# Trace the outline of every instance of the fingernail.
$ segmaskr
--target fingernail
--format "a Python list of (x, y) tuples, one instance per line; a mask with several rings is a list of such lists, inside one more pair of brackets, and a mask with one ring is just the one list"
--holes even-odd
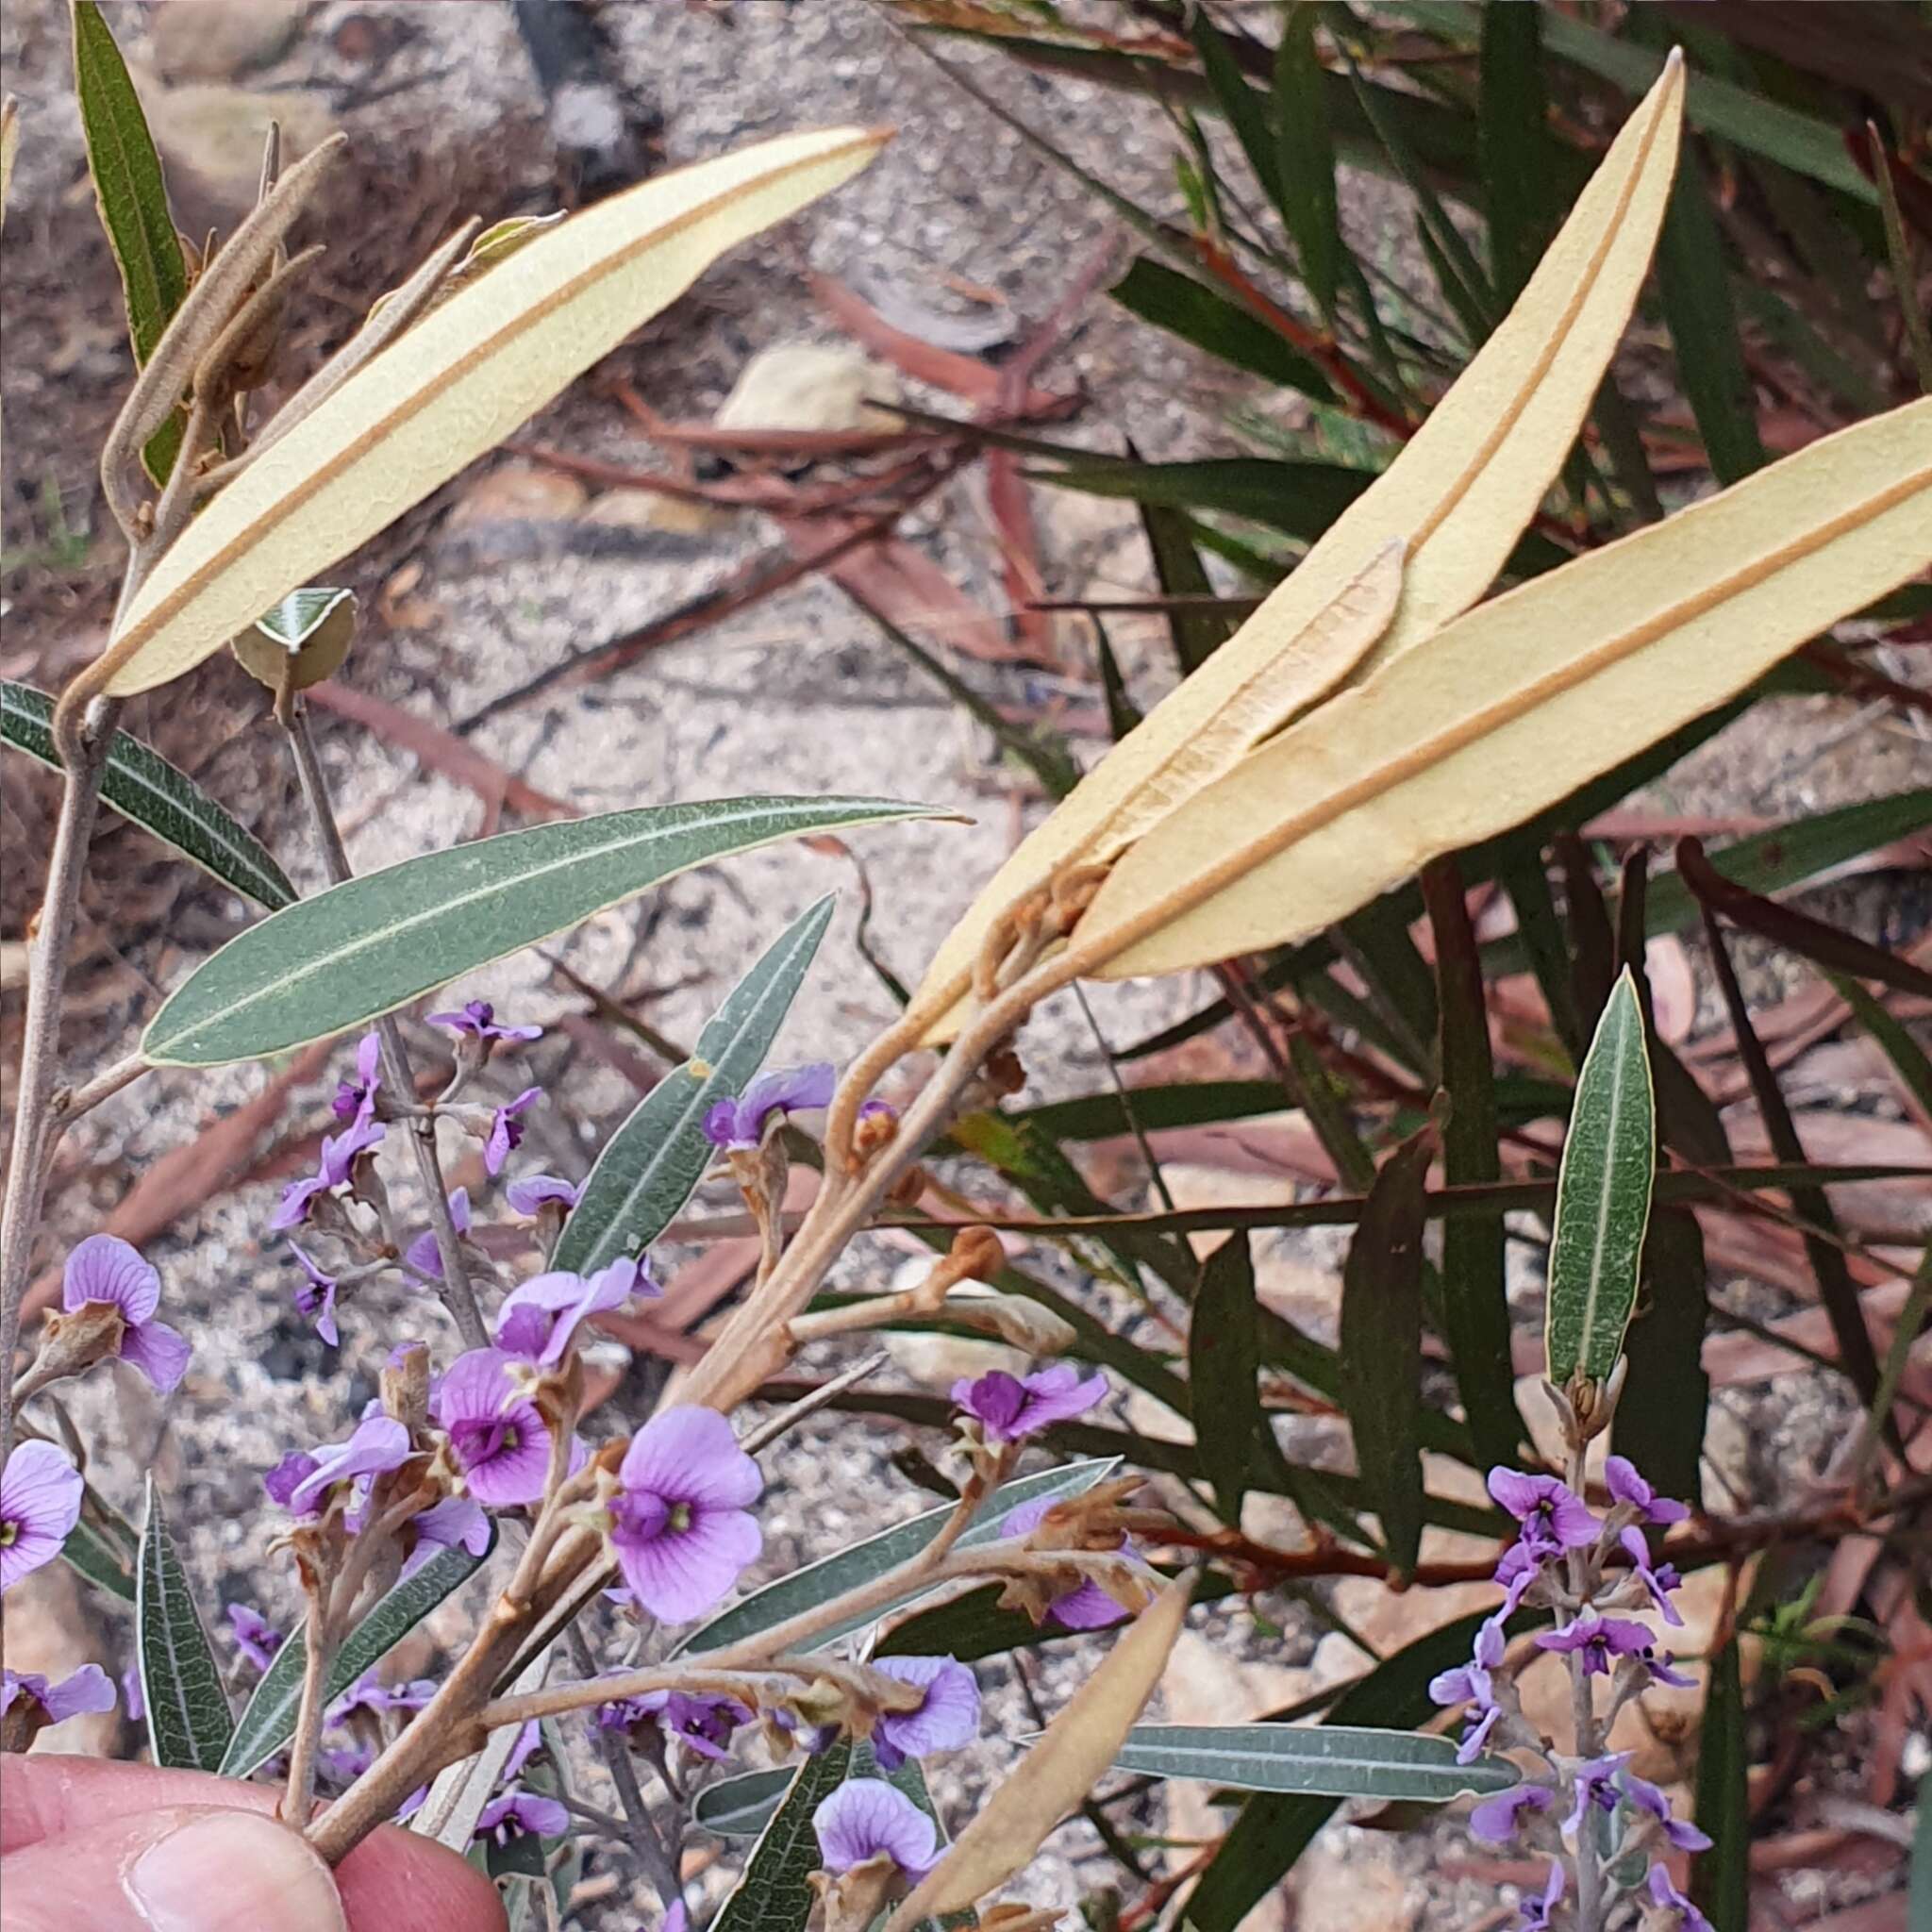
[(329, 1871), (299, 1836), (267, 1815), (234, 1810), (200, 1819), (157, 1843), (139, 1859), (126, 1880), (128, 1890), (154, 1932), (346, 1932), (346, 1924)]

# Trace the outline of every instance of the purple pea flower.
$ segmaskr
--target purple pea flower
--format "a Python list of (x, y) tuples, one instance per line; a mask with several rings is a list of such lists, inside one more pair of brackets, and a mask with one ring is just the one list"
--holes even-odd
[(1438, 1674), (1428, 1685), (1431, 1699), (1441, 1706), (1467, 1702), (1474, 1704), (1474, 1722), (1466, 1728), (1457, 1753), (1457, 1764), (1471, 1764), (1481, 1753), (1503, 1712), (1495, 1698), (1494, 1673), (1503, 1661), (1506, 1643), (1500, 1614), (1485, 1620), (1478, 1629), (1470, 1664)]
[(578, 1325), (591, 1314), (621, 1308), (635, 1293), (652, 1297), (661, 1293), (660, 1286), (637, 1260), (622, 1257), (588, 1277), (564, 1270), (542, 1274), (520, 1285), (506, 1297), (498, 1317), (497, 1342), (504, 1351), (548, 1368), (563, 1359)]
[(1059, 1364), (1020, 1378), (994, 1369), (975, 1379), (961, 1378), (953, 1385), (952, 1400), (978, 1422), (988, 1441), (1012, 1442), (1087, 1411), (1107, 1395), (1108, 1384), (1099, 1373), (1083, 1380), (1072, 1364)]
[(460, 1547), (478, 1558), (489, 1549), (491, 1531), (488, 1518), (478, 1504), (469, 1498), (450, 1496), (413, 1517), (406, 1527), (414, 1533), (414, 1543), (399, 1574), (406, 1579), (444, 1550)]
[(821, 1803), (812, 1817), (825, 1870), (842, 1874), (883, 1856), (910, 1878), (920, 1878), (938, 1861), (937, 1833), (931, 1817), (894, 1787), (881, 1779), (849, 1779)]
[(531, 1758), (544, 1748), (539, 1720), (526, 1721), (519, 1729), (515, 1741), (500, 1774), (500, 1782), (507, 1786), (515, 1784)]
[(518, 1393), (508, 1373), (511, 1358), (499, 1350), (484, 1349), (462, 1354), (440, 1379), (431, 1394), (431, 1412), (448, 1438), (452, 1456), (475, 1502), (493, 1509), (541, 1501), (547, 1482), (551, 1451), (551, 1433), (534, 1404)]
[(294, 1300), (298, 1312), (312, 1323), (319, 1337), (329, 1346), (339, 1346), (340, 1337), (335, 1312), (337, 1279), (324, 1271), (307, 1252), (291, 1240), (287, 1244), (307, 1279), (294, 1289)]
[(1528, 1474), (1498, 1466), (1489, 1472), (1488, 1488), (1492, 1498), (1523, 1525), (1521, 1541), (1542, 1553), (1590, 1546), (1596, 1541), (1600, 1525), (1581, 1501), (1559, 1479), (1544, 1474)]
[(118, 1350), (120, 1357), (140, 1371), (159, 1393), (168, 1393), (179, 1384), (192, 1351), (179, 1332), (154, 1319), (161, 1292), (158, 1274), (128, 1242), (111, 1235), (98, 1234), (84, 1239), (70, 1253), (63, 1271), (62, 1309), (70, 1315), (90, 1302), (108, 1303), (119, 1310), (124, 1325)]
[(232, 1636), (242, 1657), (258, 1672), (266, 1672), (285, 1641), (284, 1636), (249, 1606), (241, 1602), (225, 1607)]
[(534, 1025), (504, 1026), (495, 1023), (493, 1005), (486, 1001), (469, 1001), (461, 1009), (427, 1015), (428, 1024), (442, 1025), (480, 1041), (533, 1041), (541, 1037), (543, 1028)]
[(1514, 1613), (1530, 1587), (1542, 1574), (1549, 1554), (1520, 1541), (1510, 1545), (1497, 1564), (1493, 1580), (1505, 1588), (1506, 1598), (1501, 1614), (1506, 1617)]
[(1636, 1654), (1650, 1681), (1680, 1689), (1696, 1689), (1696, 1680), (1674, 1668), (1675, 1657), (1674, 1652), (1651, 1649)]
[(1677, 1889), (1665, 1867), (1659, 1864), (1651, 1866), (1647, 1889), (1652, 1905), (1659, 1909), (1675, 1911), (1682, 1932), (1713, 1932), (1711, 1923), (1690, 1900)]
[(882, 1674), (925, 1690), (923, 1703), (913, 1711), (882, 1713), (873, 1735), (874, 1754), (880, 1768), (888, 1773), (898, 1770), (906, 1759), (966, 1745), (979, 1734), (980, 1700), (976, 1681), (970, 1668), (952, 1657), (904, 1656), (876, 1658), (870, 1667)]
[(1669, 1593), (1681, 1586), (1682, 1580), (1674, 1566), (1667, 1560), (1652, 1568), (1648, 1546), (1641, 1531), (1633, 1524), (1623, 1530), (1619, 1541), (1631, 1559), (1634, 1572), (1650, 1596), (1652, 1604), (1667, 1624), (1681, 1627), (1684, 1620), (1669, 1600)]
[(341, 1079), (330, 1107), (337, 1118), (345, 1121), (374, 1118), (376, 1093), (380, 1085), (380, 1062), (381, 1041), (378, 1034), (372, 1033), (365, 1036), (358, 1045), (357, 1057), (357, 1076), (355, 1080)]
[(1657, 1822), (1667, 1841), (1675, 1849), (1686, 1852), (1701, 1852), (1712, 1844), (1710, 1837), (1693, 1824), (1678, 1820), (1673, 1812), (1668, 1799), (1658, 1788), (1624, 1770), (1618, 1778), (1617, 1785), (1624, 1798), (1633, 1808)]
[(139, 1662), (128, 1665), (120, 1674), (120, 1684), (123, 1705), (127, 1721), (131, 1724), (142, 1723), (146, 1716), (145, 1701), (142, 1685)]
[(1643, 1625), (1627, 1620), (1603, 1617), (1592, 1606), (1585, 1606), (1569, 1624), (1560, 1630), (1540, 1632), (1534, 1641), (1539, 1648), (1565, 1655), (1581, 1655), (1586, 1674), (1609, 1674), (1618, 1657), (1640, 1654), (1653, 1646), (1652, 1633)]
[(0, 1592), (11, 1588), (25, 1576), (58, 1556), (66, 1538), (78, 1521), (84, 1490), (83, 1479), (65, 1455), (52, 1443), (31, 1439), (18, 1443), (0, 1473)]
[(391, 1418), (379, 1414), (364, 1419), (344, 1443), (325, 1446), (312, 1454), (294, 1452), (264, 1479), (272, 1496), (297, 1516), (313, 1516), (323, 1512), (326, 1491), (336, 1484), (392, 1471), (406, 1463), (413, 1452), (407, 1428)]
[(0, 1716), (9, 1712), (17, 1702), (40, 1707), (35, 1728), (58, 1724), (79, 1714), (109, 1711), (115, 1707), (116, 1698), (112, 1684), (98, 1665), (91, 1663), (83, 1665), (57, 1685), (43, 1675), (8, 1671), (0, 1672)]
[[(1132, 1612), (1117, 1602), (1096, 1579), (1085, 1578), (1076, 1588), (1051, 1601), (1048, 1613), (1050, 1619), (1065, 1629), (1083, 1630), (1105, 1628), (1126, 1619)], [(1001, 1538), (1016, 1538), (1029, 1535), (1055, 1505), (1055, 1498), (1036, 1498), (1009, 1511), (999, 1525)], [(1120, 1548), (1130, 1548), (1130, 1539), (1123, 1537)]]
[(1608, 1755), (1585, 1762), (1577, 1771), (1574, 1789), (1575, 1804), (1563, 1827), (1565, 1834), (1574, 1837), (1583, 1828), (1585, 1821), (1594, 1811), (1613, 1814), (1619, 1802), (1617, 1787), (1618, 1776), (1634, 1754), (1627, 1751)]
[(504, 1793), (487, 1806), (477, 1819), (473, 1837), (489, 1840), (502, 1847), (524, 1836), (558, 1837), (569, 1830), (570, 1815), (564, 1806), (553, 1799), (514, 1789)]
[(438, 1686), (430, 1679), (408, 1680), (395, 1685), (385, 1684), (372, 1668), (351, 1685), (325, 1712), (330, 1724), (341, 1725), (360, 1711), (377, 1715), (395, 1711), (413, 1712), (424, 1708), (432, 1700)]
[[(421, 1275), (435, 1282), (442, 1280), (442, 1265), (434, 1229), (429, 1229), (416, 1237), (406, 1251), (405, 1259), (408, 1266)], [(472, 1211), (467, 1189), (458, 1187), (446, 1197), (453, 1226), (458, 1236), (468, 1235), (472, 1224)]]
[(725, 1759), (733, 1731), (751, 1722), (754, 1714), (744, 1704), (727, 1696), (694, 1695), (667, 1690), (620, 1699), (597, 1707), (595, 1721), (600, 1728), (632, 1733), (643, 1724), (655, 1724), (664, 1737), (679, 1739), (697, 1755), (713, 1762)]
[(518, 1215), (536, 1216), (547, 1203), (560, 1203), (566, 1210), (575, 1208), (579, 1191), (572, 1184), (556, 1176), (541, 1174), (520, 1177), (508, 1183), (505, 1191), (506, 1202)]
[(530, 1086), (494, 1111), (484, 1149), (484, 1163), (487, 1174), (493, 1178), (499, 1174), (509, 1154), (521, 1144), (524, 1131), (519, 1116), (544, 1097), (541, 1087)]
[(318, 1173), (287, 1185), (280, 1204), (268, 1224), (272, 1231), (283, 1231), (308, 1222), (316, 1197), (349, 1183), (357, 1158), (384, 1141), (386, 1128), (371, 1115), (358, 1113), (352, 1124), (340, 1135), (323, 1138)]
[(762, 1480), (756, 1463), (739, 1446), (725, 1418), (711, 1409), (680, 1407), (656, 1414), (633, 1439), (618, 1473), (618, 1489), (609, 1500), (609, 1540), (627, 1585), (647, 1612), (669, 1624), (691, 1621), (719, 1602), (762, 1548), (760, 1531), (748, 1507), (761, 1493)]
[(688, 1932), (689, 1920), (684, 1902), (680, 1899), (675, 1901), (666, 1912), (659, 1932)]
[(816, 1062), (794, 1068), (773, 1070), (756, 1076), (738, 1099), (720, 1099), (706, 1112), (702, 1131), (714, 1145), (728, 1150), (754, 1150), (760, 1145), (767, 1123), (774, 1114), (785, 1115), (825, 1108), (831, 1103), (835, 1089), (835, 1070), (831, 1062)]
[(1686, 1520), (1690, 1512), (1686, 1504), (1658, 1496), (1627, 1458), (1612, 1455), (1606, 1459), (1605, 1470), (1607, 1485), (1613, 1500), (1635, 1510), (1639, 1521), (1652, 1524), (1664, 1525)]
[(1555, 1793), (1550, 1786), (1525, 1783), (1485, 1801), (1474, 1807), (1469, 1818), (1469, 1830), (1473, 1836), (1493, 1843), (1504, 1843), (1514, 1838), (1519, 1828), (1520, 1814), (1526, 1809), (1546, 1813), (1554, 1805)]
[(1540, 1896), (1521, 1902), (1519, 1923), (1522, 1932), (1545, 1932), (1552, 1923), (1552, 1915), (1564, 1897), (1567, 1887), (1567, 1870), (1560, 1861), (1551, 1864), (1543, 1890)]

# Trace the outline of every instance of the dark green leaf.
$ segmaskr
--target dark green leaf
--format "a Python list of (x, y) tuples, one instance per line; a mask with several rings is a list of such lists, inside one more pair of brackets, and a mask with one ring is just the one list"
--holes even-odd
[(1636, 1297), (1638, 1272), (1655, 1177), (1656, 1138), (1653, 1092), (1641, 1007), (1628, 972), (1615, 983), (1583, 1067), (1562, 1157), (1549, 1270), (1546, 1345), (1549, 1378), (1561, 1389), (1576, 1374), (1602, 1384), (1615, 1368)]
[(546, 1875), (546, 1840), (537, 1835), (520, 1832), (504, 1842), (487, 1840), (484, 1854), (486, 1870), (491, 1877), (497, 1880), (514, 1877), (541, 1881)]
[(1696, 421), (1713, 474), (1724, 484), (1737, 482), (1767, 460), (1757, 429), (1754, 401), (1731, 301), (1725, 251), (1708, 200), (1709, 192), (1694, 152), (1687, 148), (1681, 157), (1657, 253), (1660, 298), (1675, 349), (1680, 378)]
[(886, 800), (748, 798), (645, 808), (539, 825), (423, 856), (342, 883), (278, 912), (228, 942), (167, 1000), (147, 1029), (142, 1051), (155, 1064), (213, 1065), (262, 1057), (365, 1024), (475, 968), (543, 940), (684, 870), (787, 838), (933, 813)]
[[(75, 87), (98, 209), (121, 275), (132, 349), (137, 364), (144, 366), (188, 289), (187, 265), (169, 204), (160, 164), (139, 98), (116, 43), (93, 0), (73, 0), (73, 35)], [(164, 482), (179, 445), (182, 420), (177, 409), (148, 443), (144, 458), (157, 480)]]
[(69, 1534), (60, 1552), (65, 1560), (91, 1583), (131, 1605), (137, 1598), (134, 1560), (105, 1533), (83, 1517)]
[(754, 1837), (764, 1830), (796, 1774), (793, 1767), (787, 1766), (735, 1774), (707, 1786), (697, 1796), (692, 1808), (693, 1821), (705, 1830), (721, 1837)]
[[(1588, 1033), (1581, 1021), (1569, 971), (1569, 952), (1541, 853), (1528, 853), (1510, 858), (1498, 872), (1516, 916), (1516, 940), (1543, 996), (1555, 1031), (1574, 1064), (1579, 1064), (1587, 1048)], [(1483, 949), (1478, 967), (1499, 978), (1519, 968), (1513, 957), (1506, 968), (1490, 949)]]
[(718, 1101), (738, 1096), (759, 1070), (806, 977), (833, 913), (835, 899), (829, 894), (803, 913), (748, 971), (699, 1035), (695, 1056), (667, 1073), (607, 1141), (564, 1225), (549, 1265), (588, 1275), (619, 1257), (640, 1256), (683, 1208), (718, 1151), (703, 1131), (705, 1117)]
[(1270, 122), (1267, 102), (1246, 83), (1219, 27), (1205, 10), (1195, 10), (1188, 26), (1202, 63), (1203, 73), (1262, 189), (1270, 201), (1279, 203), (1280, 193), (1275, 132)]
[(800, 1763), (786, 1796), (752, 1850), (740, 1881), (711, 1923), (711, 1932), (803, 1932), (815, 1901), (808, 1878), (822, 1864), (811, 1819), (818, 1807), (846, 1778), (853, 1747), (841, 1743)]
[[(673, 1655), (697, 1654), (724, 1648), (872, 1582), (913, 1558), (933, 1541), (954, 1513), (951, 1506), (941, 1506), (789, 1573), (754, 1591), (678, 1641)], [(1114, 1472), (1117, 1458), (1085, 1459), (1008, 1481), (980, 1506), (958, 1547), (975, 1547), (997, 1540), (1004, 1518), (1023, 1504), (1043, 1498), (1054, 1501), (1081, 1494)], [(858, 1624), (827, 1627), (808, 1647), (823, 1647)], [(858, 1622), (869, 1622), (886, 1612), (875, 1608)]]
[(1662, 1494), (1699, 1505), (1701, 1496), (1701, 1455), (1708, 1406), (1708, 1380), (1700, 1362), (1707, 1324), (1707, 1275), (1702, 1234), (1693, 1213), (1662, 1206), (1652, 1214), (1641, 1256), (1645, 1293), (1626, 1336), (1627, 1379), (1613, 1419), (1612, 1439), (1616, 1452), (1633, 1461)]
[[(1211, 596), (1214, 587), (1190, 535), (1187, 519), (1169, 508), (1141, 503), (1140, 513), (1162, 594), (1174, 599)], [(1229, 614), (1210, 608), (1191, 609), (1180, 608), (1168, 611), (1169, 626), (1181, 677), (1191, 675), (1234, 633), (1238, 624)]]
[(1446, 1738), (1391, 1729), (1326, 1724), (1307, 1726), (1263, 1723), (1219, 1725), (1138, 1724), (1114, 1760), (1117, 1769), (1168, 1778), (1187, 1778), (1246, 1790), (1441, 1804), (1469, 1792), (1489, 1793), (1511, 1788), (1521, 1780), (1521, 1771), (1505, 1759), (1482, 1757), (1466, 1765), (1457, 1763), (1457, 1743)]
[(1257, 1385), (1259, 1352), (1256, 1287), (1247, 1233), (1232, 1234), (1206, 1261), (1189, 1324), (1189, 1374), (1197, 1451), (1222, 1519), (1238, 1528), (1260, 1439), (1269, 1427), (1260, 1407)]
[(1386, 1159), (1368, 1196), (1345, 1263), (1340, 1318), (1341, 1388), (1363, 1487), (1378, 1518), (1391, 1563), (1401, 1574), (1414, 1569), (1425, 1508), (1420, 1435), (1424, 1188), (1432, 1149), (1428, 1136), (1417, 1136)]
[(1433, 1073), (1436, 1058), (1434, 1047), (1440, 1024), (1435, 977), (1411, 938), (1408, 901), (1385, 894), (1352, 913), (1335, 931), (1338, 950), (1361, 974), (1379, 1006), (1420, 1065)]
[(1749, 1917), (1751, 1824), (1748, 1785), (1749, 1758), (1739, 1654), (1735, 1638), (1712, 1658), (1699, 1739), (1694, 1822), (1712, 1840), (1711, 1848), (1696, 1858), (1690, 1895), (1718, 1932), (1745, 1932)]
[(1314, 300), (1332, 329), (1345, 248), (1340, 230), (1334, 148), (1327, 109), (1328, 80), (1314, 47), (1315, 8), (1305, 6), (1293, 9), (1283, 23), (1274, 71), (1274, 106), (1276, 126), (1277, 206), (1295, 246), (1299, 268)]
[[(459, 1546), (439, 1551), (410, 1575), (393, 1585), (349, 1633), (338, 1650), (325, 1679), (327, 1699), (338, 1697), (417, 1627), (488, 1559), (490, 1549), (475, 1557)], [(254, 1691), (217, 1767), (225, 1777), (246, 1777), (277, 1753), (294, 1734), (306, 1665), (306, 1640), (300, 1626), (280, 1646)]]
[(1319, 368), (1247, 310), (1180, 271), (1144, 257), (1136, 259), (1124, 277), (1108, 291), (1135, 315), (1247, 372), (1323, 402), (1337, 401), (1332, 386)]
[(1827, 974), (1834, 988), (1852, 1008), (1855, 1019), (1871, 1033), (1919, 1106), (1932, 1115), (1932, 1062), (1906, 1026), (1876, 998), (1855, 980), (1834, 974)]
[(1491, 6), (1482, 10), (1479, 76), (1478, 132), (1492, 283), (1505, 305), (1514, 302), (1541, 255), (1552, 229), (1547, 106), (1541, 74), (1541, 9), (1535, 6)]
[(1138, 726), (1143, 716), (1132, 699), (1105, 624), (1098, 613), (1091, 613), (1095, 633), (1096, 654), (1111, 739), (1117, 743)]
[(202, 1620), (172, 1539), (151, 1473), (146, 1483), (146, 1512), (138, 1560), (135, 1603), (138, 1663), (154, 1762), (163, 1768), (213, 1772), (222, 1764), (235, 1724)]
[[(102, 781), (103, 800), (224, 884), (274, 911), (292, 904), (298, 894), (277, 863), (262, 844), (186, 774), (134, 738), (117, 730), (110, 742)], [(0, 740), (56, 770), (62, 769), (50, 730), (52, 699), (31, 687), (0, 679)]]
[[(1449, 1185), (1482, 1185), (1501, 1179), (1499, 1124), (1484, 980), (1459, 870), (1453, 858), (1433, 862), (1422, 875), (1434, 934), (1440, 989), (1441, 1080), (1450, 1107), (1442, 1130), (1443, 1176)], [(1444, 1223), (1441, 1270), (1446, 1331), (1459, 1392), (1479, 1458), (1486, 1465), (1513, 1463), (1524, 1432), (1514, 1395), (1510, 1318), (1505, 1279), (1505, 1230), (1501, 1221), (1460, 1220)]]

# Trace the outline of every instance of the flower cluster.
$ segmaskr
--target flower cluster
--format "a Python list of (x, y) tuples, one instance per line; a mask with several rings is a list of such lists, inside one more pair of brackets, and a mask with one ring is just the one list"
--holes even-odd
[[(1623, 1707), (1656, 1683), (1688, 1685), (1647, 1624), (1621, 1612), (1634, 1607), (1682, 1624), (1670, 1597), (1681, 1582), (1671, 1563), (1656, 1561), (1645, 1531), (1684, 1520), (1687, 1507), (1659, 1496), (1626, 1458), (1611, 1456), (1605, 1466), (1610, 1507), (1601, 1520), (1569, 1486), (1552, 1475), (1494, 1468), (1487, 1480), (1491, 1494), (1520, 1526), (1495, 1571), (1505, 1603), (1479, 1626), (1469, 1662), (1437, 1675), (1429, 1689), (1438, 1705), (1470, 1707), (1457, 1761), (1470, 1764), (1488, 1750), (1521, 1751), (1541, 1760), (1541, 1773), (1476, 1806), (1469, 1822), (1474, 1836), (1498, 1843), (1521, 1838), (1552, 1854), (1543, 1887), (1522, 1905), (1519, 1924), (1527, 1928), (1550, 1927), (1586, 1861), (1591, 1888), (1607, 1904), (1641, 1889), (1655, 1912), (1675, 1915), (1662, 1923), (1707, 1932), (1707, 1921), (1681, 1891), (1664, 1863), (1633, 1863), (1632, 1855), (1703, 1850), (1710, 1840), (1674, 1816), (1666, 1794), (1629, 1770), (1632, 1752), (1609, 1752), (1606, 1741)], [(1550, 1610), (1554, 1626), (1537, 1633), (1532, 1647), (1566, 1658), (1588, 1723), (1573, 1755), (1557, 1754), (1524, 1718), (1507, 1653), (1507, 1622), (1522, 1607)], [(1607, 1681), (1607, 1697), (1597, 1697), (1598, 1678)]]

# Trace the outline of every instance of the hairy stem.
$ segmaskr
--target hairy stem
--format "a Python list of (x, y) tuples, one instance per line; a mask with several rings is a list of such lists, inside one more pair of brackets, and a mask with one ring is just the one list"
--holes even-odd
[[(469, 1350), (488, 1346), (489, 1338), (462, 1253), (451, 1211), (436, 1146), (433, 1118), (410, 1120), (408, 1132), (442, 1270), (437, 1291)], [(291, 708), (286, 729), (305, 797), (332, 883), (341, 883), (353, 876), (304, 707), (298, 699)], [(391, 1014), (375, 1022), (380, 1041), (384, 1077), (399, 1099), (415, 1095), (415, 1073), (398, 1024)]]
[[(1576, 1832), (1577, 1932), (1603, 1932), (1604, 1876), (1599, 1851), (1598, 1816), (1593, 1807), (1587, 1808)], [(1602, 1755), (1603, 1741), (1585, 1655), (1577, 1650), (1569, 1655), (1575, 1751), (1579, 1757), (1590, 1761)], [(1583, 1602), (1590, 1587), (1590, 1555), (1582, 1549), (1572, 1549), (1568, 1556), (1568, 1576), (1572, 1593)], [(1587, 1441), (1579, 1441), (1571, 1447), (1566, 1481), (1578, 1498), (1587, 1493)]]
[[(625, 1821), (618, 1833), (639, 1860), (666, 1911), (681, 1897), (677, 1844), (667, 1846), (646, 1805), (625, 1738), (599, 1725), (592, 1725), (591, 1736), (622, 1805)], [(581, 1629), (574, 1624), (567, 1634), (573, 1660), (580, 1674), (587, 1680), (597, 1676), (596, 1660)]]
[(335, 1605), (338, 1597), (328, 1579), (319, 1579), (308, 1589), (309, 1613), (307, 1621), (305, 1672), (295, 1732), (291, 1745), (289, 1779), (278, 1812), (282, 1822), (299, 1832), (307, 1827), (313, 1810), (315, 1763), (324, 1722), (326, 1680), (335, 1649)]

